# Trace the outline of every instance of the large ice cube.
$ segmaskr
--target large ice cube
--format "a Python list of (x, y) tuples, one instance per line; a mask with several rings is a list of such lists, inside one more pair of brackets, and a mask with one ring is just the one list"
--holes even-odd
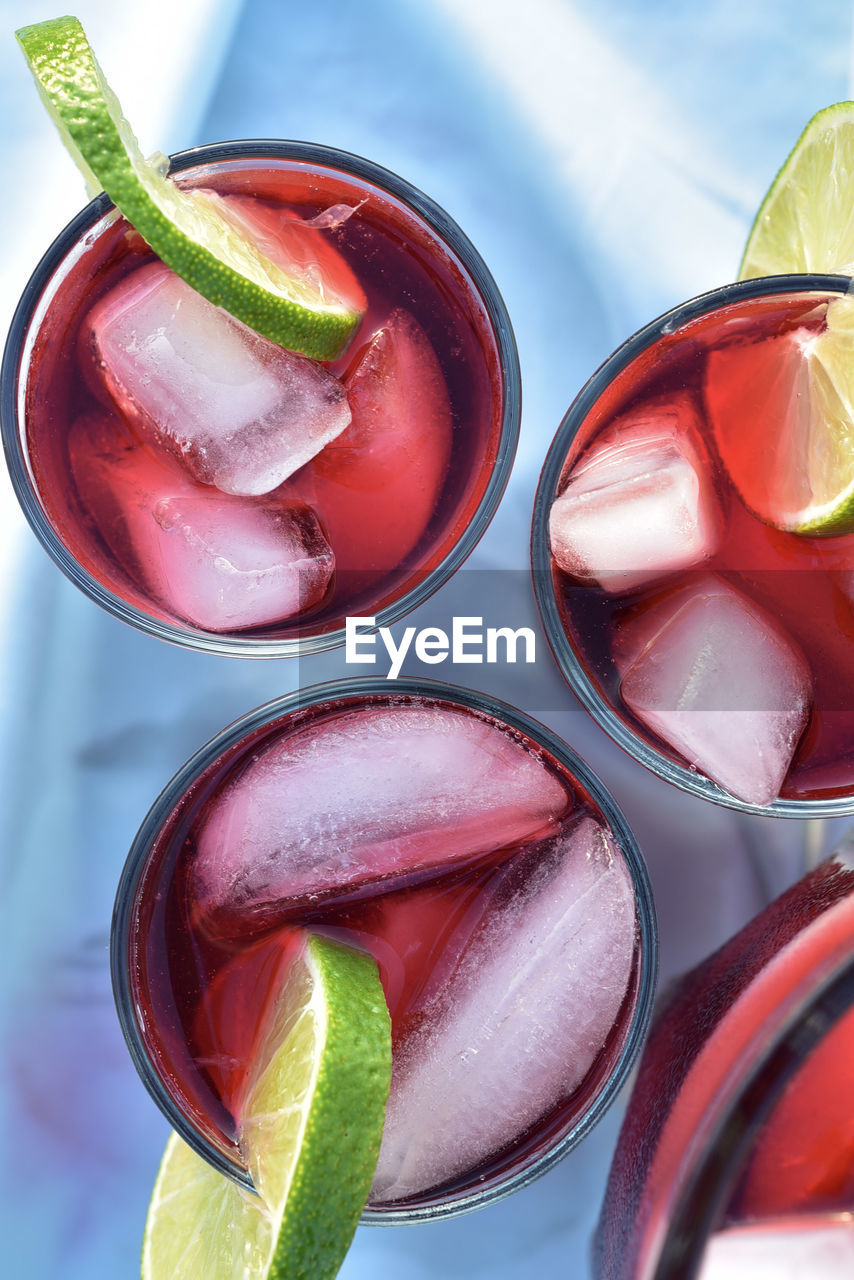
[(716, 550), (719, 527), (718, 505), (699, 440), (700, 425), (691, 400), (683, 396), (654, 402), (619, 419), (575, 466), (566, 486), (550, 508), (550, 538), (552, 554), (559, 567), (575, 577), (594, 580), (609, 593), (636, 587), (669, 572), (706, 561)]
[(712, 1236), (704, 1254), (698, 1280), (849, 1280), (854, 1274), (854, 1224), (848, 1216), (842, 1217), (804, 1215), (787, 1219), (772, 1220), (729, 1229)]
[(372, 1191), (372, 1200), (395, 1201), (429, 1190), (482, 1163), (505, 1148), (577, 1089), (602, 1051), (627, 994), (635, 949), (634, 899), (630, 877), (606, 830), (587, 816), (566, 834), (511, 863), (460, 963), (425, 1014), (424, 1020), (396, 1049), (383, 1141)]
[(259, 496), (277, 487), (349, 424), (350, 412), (342, 385), (320, 366), (261, 337), (206, 300), (160, 262), (133, 271), (95, 305), (88, 319), (89, 341), (105, 382), (121, 412), (155, 442), (175, 454), (195, 479), (231, 494)]
[[(738, 798), (757, 805), (769, 805), (777, 796), (810, 713), (811, 680), (807, 663), (796, 646), (759, 607), (717, 577), (708, 574), (653, 606), (649, 619), (640, 614), (621, 637), (616, 659), (622, 668), (621, 695), (628, 708), (686, 760)], [(638, 644), (632, 645), (632, 627), (636, 628)]]
[(353, 423), (321, 452), (295, 479), (295, 490), (319, 512), (335, 547), (340, 571), (348, 576), (344, 586), (357, 587), (402, 564), (422, 538), (438, 504), (451, 453), (452, 425), (448, 396), (439, 362), (426, 333), (408, 313), (397, 309), (373, 336), (346, 379)]
[(293, 732), (260, 755), (218, 798), (199, 833), (194, 872), (194, 894), (217, 928), (238, 929), (278, 909), (283, 899), (305, 904), (320, 894), (343, 895), (368, 882), (410, 877), (550, 831), (570, 804), (565, 786), (539, 759), (505, 730), (478, 716), (444, 707), (403, 705), (342, 712), (333, 720)]
[(334, 556), (313, 512), (300, 504), (237, 498), (192, 482), (168, 457), (159, 458), (133, 439), (118, 420), (92, 415), (76, 422), (70, 434), (69, 446), (75, 487), (107, 546), (134, 582), (141, 582), (158, 602), (179, 618), (205, 630), (223, 632), (264, 625), (294, 616), (322, 599), (334, 569)]

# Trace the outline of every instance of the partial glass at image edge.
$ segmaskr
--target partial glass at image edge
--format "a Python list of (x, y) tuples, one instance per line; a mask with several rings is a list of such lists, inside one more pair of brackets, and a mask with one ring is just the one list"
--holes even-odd
[[(343, 642), (343, 613), (375, 613), (377, 625), (390, 623), (423, 601), (457, 569), (485, 531), (507, 483), (518, 436), (520, 405), (518, 358), (506, 309), (486, 266), (462, 232), (438, 206), (402, 180), (365, 160), (313, 144), (265, 141), (212, 145), (174, 156), (172, 170), (196, 182), (208, 170), (227, 180), (239, 203), (249, 175), (260, 163), (275, 175), (326, 173), (332, 190), (355, 205), (363, 194), (375, 192), (377, 229), (353, 235), (382, 235), (382, 217), (393, 216), (424, 242), (414, 255), (412, 271), (431, 271), (430, 256), (445, 275), (444, 294), (457, 294), (460, 308), (452, 323), (432, 317), (431, 340), (448, 344), (456, 324), (460, 347), (473, 362), (464, 377), (453, 368), (451, 456), (431, 515), (425, 509), (418, 545), (392, 570), (362, 570), (364, 558), (382, 565), (391, 553), (383, 548), (359, 550), (367, 516), (345, 525), (346, 504), (370, 503), (370, 496), (338, 483), (338, 473), (349, 466), (353, 448), (337, 449), (318, 471), (312, 462), (272, 497), (291, 503), (322, 503), (322, 529), (328, 520), (346, 529), (360, 527), (351, 552), (348, 546), (320, 605), (282, 626), (214, 633), (179, 621), (139, 593), (120, 566), (104, 574), (105, 557), (102, 528), (117, 523), (109, 510), (96, 530), (68, 479), (67, 444), (61, 446), (58, 464), (34, 451), (27, 418), (44, 414), (44, 396), (28, 401), (26, 382), (19, 387), (19, 362), (59, 369), (52, 382), (67, 376), (54, 358), (56, 331), (49, 342), (29, 332), (32, 318), (62, 326), (42, 300), (83, 273), (84, 306), (89, 309), (88, 261), (115, 224), (107, 198), (99, 197), (66, 228), (39, 264), (20, 302), (7, 341), (0, 394), (5, 451), (15, 487), (30, 525), (61, 569), (92, 598), (126, 622), (176, 644), (241, 656), (284, 656), (330, 648)], [(369, 373), (384, 360), (411, 361), (406, 342), (427, 342), (404, 327), (374, 354), (370, 345), (362, 362)], [(398, 524), (420, 518), (425, 495), (408, 501), (397, 492)], [(368, 416), (377, 413), (370, 386), (355, 368)], [(81, 383), (87, 418), (103, 394)], [(372, 444), (381, 471), (392, 464), (386, 445)], [(369, 484), (357, 459), (358, 480), (346, 473), (348, 484)], [(252, 499), (260, 513), (251, 518), (270, 520), (263, 499)], [(379, 476), (387, 492), (396, 495), (390, 478)], [(89, 233), (95, 226), (100, 234), (93, 244)], [(400, 537), (412, 542), (408, 525)], [(427, 402), (439, 403), (431, 390)]]
[(848, 1277), (854, 1253), (854, 1185), (851, 1161), (854, 1139), (850, 1113), (851, 1045), (854, 1032), (854, 962), (851, 939), (854, 893), (849, 836), (837, 852), (783, 894), (673, 988), (655, 1017), (618, 1142), (596, 1238), (595, 1274), (605, 1280), (746, 1280), (785, 1273), (800, 1280)]
[[(568, 1099), (564, 1097), (558, 1107), (553, 1100), (532, 1128), (514, 1138), (509, 1149), (481, 1161), (476, 1178), (472, 1172), (456, 1177), (434, 1194), (422, 1193), (382, 1207), (369, 1205), (362, 1220), (386, 1225), (453, 1216), (490, 1203), (523, 1186), (546, 1171), (581, 1140), (606, 1109), (621, 1086), (642, 1043), (651, 1010), (656, 971), (657, 937), (651, 893), (643, 862), (632, 837), (610, 797), (574, 753), (549, 732), (514, 709), (465, 690), (432, 682), (400, 681), (392, 698), (384, 681), (352, 680), (318, 687), (260, 708), (222, 733), (192, 758), (166, 789), (145, 820), (125, 866), (116, 900), (111, 947), (114, 986), (120, 1021), (132, 1058), (147, 1088), (172, 1125), (194, 1149), (228, 1176), (244, 1182), (247, 1174), (231, 1148), (208, 1127), (208, 1134), (188, 1116), (201, 1114), (201, 1103), (192, 1101), (193, 1081), (182, 1100), (165, 1086), (163, 1048), (141, 1034), (137, 1010), (145, 1008), (148, 1024), (156, 1017), (151, 1004), (151, 985), (141, 997), (140, 977), (145, 965), (145, 932), (157, 937), (170, 927), (168, 917), (148, 920), (151, 903), (159, 896), (168, 899), (170, 893), (160, 893), (156, 886), (164, 875), (170, 885), (180, 885), (194, 857), (199, 867), (211, 822), (207, 811), (216, 812), (217, 797), (235, 794), (230, 778), (240, 777), (249, 748), (253, 759), (273, 755), (284, 724), (292, 737), (295, 723), (311, 728), (313, 717), (323, 729), (325, 715), (335, 732), (335, 717), (347, 716), (349, 708), (359, 708), (360, 738), (375, 736), (379, 728), (364, 715), (383, 718), (389, 707), (430, 708), (430, 716), (455, 715), (458, 750), (471, 763), (469, 732), (498, 734), (499, 754), (509, 749), (513, 758), (505, 766), (516, 770), (521, 743), (540, 758), (540, 764), (575, 796), (569, 814), (552, 838), (519, 841), (519, 814), (511, 819), (510, 849), (516, 850), (512, 858), (499, 850), (472, 858), (461, 845), (458, 872), (421, 870), (410, 882), (404, 877), (380, 887), (380, 897), (356, 893), (350, 906), (345, 891), (336, 891), (341, 900), (323, 904), (307, 916), (341, 939), (355, 938), (357, 945), (373, 946), (389, 997), (396, 1040), (409, 1054), (408, 1062), (417, 1062), (413, 1044), (432, 1045), (430, 1028), (418, 1042), (419, 1017), (417, 982), (425, 982), (446, 995), (434, 998), (436, 1005), (457, 1006), (469, 998), (462, 987), (443, 986), (455, 947), (462, 947), (461, 973), (472, 963), (478, 935), (491, 946), (504, 928), (512, 938), (511, 922), (525, 918), (507, 913), (528, 910), (513, 877), (538, 881), (532, 870), (539, 862), (543, 877), (551, 865), (568, 868), (576, 854), (571, 843), (587, 837), (588, 812), (613, 833), (613, 851), (630, 879), (635, 925), (629, 994), (622, 997), (618, 1019), (600, 1051)], [(396, 928), (425, 942), (417, 930), (435, 937), (438, 910), (442, 918), (441, 946), (420, 978), (416, 966), (425, 963), (426, 951), (415, 950), (416, 960), (407, 959), (413, 979), (404, 978), (403, 996), (395, 986), (398, 961), (387, 959)], [(264, 954), (264, 939), (243, 952), (244, 958)], [(509, 775), (499, 780), (502, 795), (512, 794), (513, 783)], [(176, 917), (186, 918), (195, 908), (163, 908)], [(170, 989), (183, 984), (177, 968), (168, 979)], [(484, 810), (476, 824), (486, 828), (495, 822)], [(533, 929), (539, 895), (532, 893), (533, 912), (527, 926)], [(609, 893), (614, 882), (605, 877), (596, 892)], [(409, 748), (395, 740), (391, 748), (396, 757)], [(564, 869), (556, 873), (554, 885), (565, 883), (559, 877), (575, 874)], [(404, 1129), (407, 1093), (401, 1085), (402, 1110)], [(178, 845), (194, 850), (182, 863)], [(570, 999), (569, 977), (558, 997)], [(446, 779), (431, 779), (433, 789), (449, 785)], [(380, 738), (377, 752), (381, 768), (385, 749)], [(542, 1086), (550, 1099), (556, 1084), (548, 1082)], [(291, 916), (306, 922), (305, 906)], [(429, 1070), (425, 1070), (423, 1091), (429, 1095)], [(166, 1073), (173, 1080), (177, 1068), (173, 1060)], [(501, 947), (495, 942), (496, 964), (501, 964)], [(221, 969), (211, 988), (216, 1000), (216, 981), (223, 982)], [(443, 755), (448, 751), (448, 737), (442, 737)], [(439, 772), (460, 767), (442, 763)], [(169, 890), (176, 901), (184, 890)], [(193, 1010), (194, 1026), (200, 1025), (197, 1013)], [(536, 968), (528, 982), (538, 981)], [(460, 839), (451, 835), (452, 849)], [(223, 1016), (217, 1014), (217, 1025), (223, 1025)], [(472, 1008), (480, 997), (473, 992)], [(570, 903), (566, 920), (572, 919)], [(431, 729), (424, 741), (428, 748)], [(298, 780), (304, 795), (304, 779)], [(289, 806), (289, 824), (294, 816)]]
[[(541, 474), (533, 513), (531, 549), (536, 600), (552, 651), (569, 686), (597, 722), (625, 751), (659, 776), (694, 795), (749, 813), (805, 818), (854, 813), (854, 766), (841, 776), (845, 758), (854, 761), (854, 691), (837, 678), (851, 666), (839, 655), (849, 641), (838, 623), (840, 594), (854, 585), (852, 537), (804, 537), (765, 525), (745, 504), (733, 483), (720, 499), (714, 486), (721, 483), (720, 439), (730, 448), (733, 391), (757, 362), (794, 361), (822, 330), (826, 309), (851, 288), (847, 277), (795, 275), (747, 280), (712, 291), (666, 313), (623, 343), (589, 380), (568, 411), (552, 443)], [(704, 640), (718, 620), (705, 618), (692, 593), (733, 612), (741, 629), (727, 652), (736, 653), (766, 628), (772, 662), (790, 669), (779, 690), (754, 692), (756, 712), (787, 714), (796, 703), (800, 722), (789, 729), (791, 761), (780, 793), (754, 800), (731, 792), (686, 759), (686, 747), (675, 747), (623, 702), (623, 682), (629, 671), (636, 677), (644, 647), (656, 659), (642, 674), (650, 687), (664, 687), (664, 698), (681, 696), (666, 674), (679, 663), (690, 671), (690, 658), (658, 656), (649, 640), (671, 633), (696, 604), (695, 632)], [(614, 463), (623, 436), (652, 421), (647, 433), (668, 466), (680, 433), (678, 467), (700, 472), (699, 490), (720, 506), (709, 519), (715, 533), (692, 564), (690, 557), (647, 576), (608, 565), (602, 585), (577, 568), (570, 577), (554, 563), (549, 544), (550, 515), (572, 466), (591, 495), (596, 487), (596, 449), (606, 465), (641, 472), (631, 459)], [(740, 691), (721, 703), (721, 732), (733, 757), (733, 710), (754, 709)], [(830, 671), (826, 634), (809, 648), (811, 617), (829, 618), (838, 661)], [(799, 771), (802, 759), (821, 763), (810, 775), (821, 780), (809, 791)], [(703, 422), (707, 398), (714, 398), (714, 430)], [(675, 515), (668, 514), (670, 547), (680, 545), (673, 533)], [(605, 526), (590, 519), (591, 539)], [(809, 704), (810, 680), (816, 685), (815, 706)], [(664, 701), (654, 712), (680, 704)], [(747, 742), (743, 756), (759, 749)], [(783, 633), (792, 625), (794, 641)]]

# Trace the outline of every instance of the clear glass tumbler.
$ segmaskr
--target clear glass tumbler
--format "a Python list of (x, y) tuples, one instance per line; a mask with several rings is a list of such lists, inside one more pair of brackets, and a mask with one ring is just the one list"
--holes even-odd
[[(558, 1089), (538, 1117), (436, 1186), (369, 1204), (364, 1220), (388, 1224), (451, 1216), (492, 1202), (540, 1176), (584, 1137), (617, 1095), (642, 1044), (651, 1010), (657, 963), (657, 933), (650, 885), (638, 847), (612, 799), (582, 761), (550, 731), (509, 706), (461, 688), (430, 681), (360, 679), (320, 685), (262, 706), (223, 731), (186, 763), (155, 802), (133, 844), (118, 888), (111, 944), (114, 989), (121, 1026), (141, 1079), (174, 1128), (205, 1159), (240, 1184), (248, 1181), (228, 1104), (229, 1070), (210, 1063), (246, 1064), (271, 947), (280, 948), (294, 926), (313, 926), (373, 951), (386, 989), (396, 1043), (433, 1002), (456, 1011), (470, 989), (443, 985), (454, 966), (466, 966), (477, 939), (499, 928), (523, 947), (516, 977), (538, 948), (534, 916), (501, 914), (564, 902), (555, 877), (574, 873), (569, 864), (603, 874), (580, 917), (564, 914), (587, 946), (620, 952), (610, 993), (601, 1009), (593, 997), (610, 981), (597, 966), (587, 1005), (600, 1029), (583, 1033), (595, 1044), (578, 1069), (561, 1063)], [(236, 802), (255, 830), (276, 831), (273, 857), (259, 853), (237, 874), (235, 891), (210, 900), (211, 841), (225, 831), (225, 859), (244, 846), (230, 806)], [(305, 872), (299, 832), (312, 831), (311, 849), (329, 850), (353, 871)], [(553, 965), (551, 951), (516, 997), (519, 1009), (540, 1009)], [(283, 896), (249, 888), (258, 868), (275, 865), (289, 884)], [(572, 972), (559, 951), (555, 1009), (570, 990)], [(555, 1016), (541, 1029), (550, 1041), (561, 1034), (563, 1021)], [(522, 1058), (539, 1044), (526, 1030), (520, 1043)], [(574, 853), (578, 839), (595, 841), (596, 852)], [(547, 809), (528, 812), (545, 786)], [(563, 937), (562, 926), (542, 926), (543, 937)], [(589, 916), (598, 910), (603, 927), (596, 932)], [(342, 751), (349, 761), (347, 777), (341, 773)]]
[[(19, 303), (6, 345), (0, 391), (3, 442), (14, 486), (28, 520), (44, 547), (72, 581), (107, 610), (145, 632), (189, 648), (240, 656), (285, 656), (330, 648), (343, 642), (345, 615), (375, 616), (378, 627), (399, 618), (437, 589), (465, 559), (485, 531), (507, 483), (518, 436), (520, 409), (519, 359), (506, 310), (491, 275), (469, 240), (442, 209), (404, 180), (359, 157), (310, 143), (263, 140), (232, 142), (196, 148), (172, 157), (169, 169), (181, 186), (206, 187), (237, 201), (251, 199), (265, 218), (279, 206), (308, 220), (322, 210), (335, 209), (332, 229), (320, 230), (363, 288), (369, 309), (351, 348), (328, 369), (346, 382), (361, 355), (362, 419), (276, 490), (238, 511), (233, 498), (209, 519), (250, 523), (237, 540), (278, 537), (273, 528), (282, 504), (308, 504), (336, 553), (336, 570), (322, 597), (292, 616), (229, 624), (209, 621), (211, 611), (181, 614), (173, 598), (176, 578), (185, 577), (195, 592), (194, 546), (210, 532), (189, 530), (173, 565), (158, 565), (179, 535), (168, 512), (138, 478), (146, 450), (129, 451), (115, 472), (117, 488), (82, 478), (89, 468), (85, 451), (120, 454), (122, 447), (103, 444), (116, 411), (94, 366), (86, 324), (94, 302), (153, 256), (104, 195), (93, 200), (60, 234), (37, 267)], [(395, 373), (400, 381), (391, 411), (373, 387)], [(69, 445), (69, 434), (83, 421), (95, 445)], [(238, 547), (234, 564), (245, 576), (262, 574)], [(159, 530), (141, 526), (137, 508), (154, 509)], [(231, 557), (231, 542), (214, 546), (210, 556)], [(386, 341), (372, 347), (370, 335), (386, 331)], [(397, 414), (397, 434), (387, 424)]]
[[(542, 469), (533, 513), (532, 560), (537, 605), (556, 661), (576, 697), (619, 746), (655, 774), (696, 796), (748, 813), (811, 818), (854, 813), (854, 684), (849, 654), (854, 622), (854, 536), (804, 536), (773, 527), (750, 509), (764, 456), (753, 435), (761, 424), (769, 457), (775, 446), (773, 408), (792, 408), (780, 387), (801, 375), (804, 349), (821, 333), (828, 306), (851, 288), (846, 277), (793, 275), (740, 281), (690, 300), (647, 325), (616, 350), (586, 383), (558, 428)], [(593, 537), (603, 564), (558, 567), (549, 536), (552, 506), (575, 483), (591, 517), (582, 534)], [(750, 777), (750, 764), (773, 747), (775, 717), (794, 752), (766, 794), (767, 779)], [(750, 687), (756, 673), (741, 670), (745, 643), (756, 644), (766, 644), (766, 669), (791, 667), (782, 693), (774, 681)], [(703, 601), (715, 596), (740, 617), (738, 623), (696, 622)], [(680, 661), (689, 673), (688, 649), (676, 651), (679, 628), (683, 638), (692, 627), (692, 675), (701, 682), (696, 704), (688, 675), (680, 684), (673, 673)], [(703, 646), (713, 627), (732, 637), (714, 652), (712, 682)], [(648, 466), (636, 464), (628, 444), (629, 436), (658, 452)], [(742, 426), (755, 451), (745, 462), (733, 440)], [(626, 520), (617, 564), (611, 538), (618, 519)], [(700, 488), (699, 517), (686, 494), (689, 484)], [(665, 473), (676, 497), (672, 510), (662, 496)], [(654, 536), (656, 568), (641, 563)], [(573, 531), (574, 549), (555, 554), (580, 555), (581, 536)], [(619, 511), (614, 496), (621, 488), (627, 504)], [(721, 773), (710, 777), (711, 760)]]
[[(854, 1127), (851, 1122), (850, 1089), (854, 1019), (854, 872), (849, 844), (805, 876), (673, 988), (655, 1018), (617, 1146), (596, 1239), (596, 1275), (603, 1280), (678, 1280), (773, 1273), (813, 1280), (849, 1273), (854, 1241)], [(840, 1229), (848, 1235), (847, 1269), (824, 1269), (820, 1260), (826, 1245), (820, 1235)], [(813, 1265), (796, 1263), (803, 1249), (815, 1250)]]

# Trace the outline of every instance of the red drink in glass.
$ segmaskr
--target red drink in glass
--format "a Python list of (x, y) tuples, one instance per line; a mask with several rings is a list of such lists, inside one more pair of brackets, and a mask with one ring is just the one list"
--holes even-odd
[(854, 789), (854, 682), (849, 653), (854, 630), (854, 536), (809, 537), (772, 527), (754, 514), (733, 475), (758, 474), (769, 462), (756, 443), (760, 433), (773, 457), (776, 410), (789, 390), (793, 349), (823, 331), (828, 303), (844, 288), (832, 277), (790, 277), (742, 282), (689, 302), (637, 333), (600, 368), (567, 414), (546, 461), (537, 498), (532, 545), (538, 601), (553, 651), (576, 694), (618, 743), (661, 776), (700, 796), (747, 810), (801, 816), (850, 811)]
[(688, 1280), (697, 1274), (711, 1280), (725, 1264), (733, 1280), (759, 1266), (800, 1256), (816, 1261), (793, 1275), (837, 1277), (836, 1251), (852, 1248), (850, 1214), (854, 1206), (854, 1137), (850, 1101), (852, 1035), (854, 1028), (854, 876), (848, 856), (837, 855), (803, 878), (680, 983), (657, 1018), (645, 1051), (612, 1168), (597, 1239), (597, 1274), (609, 1280)]
[[(211, 307), (164, 269), (103, 196), (63, 232), (39, 267), (19, 307), (6, 350), (2, 396), (4, 433), (13, 479), (29, 520), (53, 557), (82, 588), (121, 618), (167, 639), (212, 651), (275, 656), (339, 644), (345, 615), (368, 615), (388, 622), (421, 601), (457, 567), (485, 529), (506, 483), (519, 426), (518, 368), (512, 336), (500, 296), (476, 252), (446, 214), (399, 178), (355, 157), (304, 143), (230, 143), (185, 153), (171, 162), (177, 182), (214, 191), (270, 255), (283, 254), (352, 300), (365, 315), (341, 358), (325, 366), (285, 355)], [(210, 421), (227, 437), (230, 415), (247, 419), (249, 455), (256, 447), (253, 422), (293, 412), (297, 436), (310, 411), (290, 408), (303, 395), (325, 432), (323, 447), (288, 473), (274, 453), (269, 475), (246, 477), (214, 466), (208, 443), (189, 445), (181, 437), (183, 422), (192, 419), (203, 443)], [(174, 413), (177, 442), (151, 424)], [(169, 382), (178, 387), (190, 367), (188, 384), (172, 406)]]
[(544, 729), (504, 706), (448, 686), (400, 682), (393, 695), (378, 681), (349, 681), (263, 708), (219, 737), (178, 775), (141, 830), (119, 887), (113, 935), (114, 980), (122, 1027), (142, 1077), (176, 1129), (207, 1159), (238, 1180), (247, 1178), (237, 1142), (242, 1092), (263, 1016), (306, 926), (367, 949), (376, 957), (392, 1019), (395, 1070), (384, 1141), (367, 1217), (388, 1222), (455, 1213), (493, 1200), (543, 1172), (584, 1135), (614, 1096), (642, 1039), (654, 982), (655, 934), (648, 883), (632, 839), (613, 804), (578, 759)]

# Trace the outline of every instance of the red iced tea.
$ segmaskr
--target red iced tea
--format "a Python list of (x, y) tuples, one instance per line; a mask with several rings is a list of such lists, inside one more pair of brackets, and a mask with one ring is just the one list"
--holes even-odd
[[(647, 1280), (694, 1276), (709, 1231), (723, 1232), (727, 1238), (717, 1259), (714, 1246), (707, 1261), (711, 1272), (729, 1258), (731, 1275), (750, 1275), (749, 1264), (783, 1258), (787, 1231), (799, 1237), (794, 1247), (824, 1258), (825, 1240), (818, 1233), (846, 1223), (837, 1216), (854, 1210), (854, 1143), (850, 1099), (854, 996), (852, 945), (854, 918), (854, 875), (848, 863), (833, 858), (780, 897), (675, 989), (653, 1028), (617, 1148), (598, 1234), (598, 1274), (611, 1280)], [(832, 1262), (838, 1249), (850, 1249), (852, 1243), (831, 1238), (826, 1250)], [(820, 1267), (791, 1274), (825, 1275)]]
[[(260, 641), (326, 635), (341, 627), (346, 614), (379, 613), (423, 583), (463, 539), (476, 540), (503, 487), (516, 427), (514, 372), (507, 331), (496, 337), (496, 293), (478, 259), (449, 219), (442, 227), (453, 248), (405, 200), (406, 185), (388, 174), (389, 191), (376, 184), (382, 172), (363, 162), (299, 144), (233, 144), (196, 152), (179, 162), (179, 182), (216, 191), (271, 256), (281, 255), (365, 312), (353, 340), (338, 361), (317, 368), (301, 358), (281, 372), (267, 345), (233, 324), (221, 338), (204, 328), (223, 316), (178, 282), (162, 281), (151, 252), (122, 219), (108, 213), (85, 230), (50, 277), (25, 340), (18, 398), (26, 468), (50, 533), (41, 532), (50, 549), (57, 538), (99, 589), (145, 615), (185, 638), (193, 630)], [(207, 445), (167, 447), (145, 427), (161, 412), (168, 417), (168, 385), (156, 386), (157, 370), (141, 364), (130, 387), (113, 365), (153, 353), (166, 332), (172, 347), (164, 382), (197, 361), (176, 416), (191, 417), (200, 394), (199, 431), (211, 420), (228, 438), (229, 414), (253, 416), (245, 401), (258, 396), (260, 419), (269, 396), (293, 400), (288, 380), (297, 370), (300, 394), (332, 402), (326, 444), (280, 483), (275, 466), (260, 480), (209, 475)], [(230, 349), (246, 343), (261, 372), (238, 396), (230, 386)], [(186, 352), (169, 327), (182, 309), (190, 315)], [(286, 389), (269, 386), (281, 373)]]
[(785, 291), (784, 283), (769, 297), (743, 296), (752, 283), (725, 291), (723, 306), (701, 299), (634, 338), (593, 381), (604, 388), (575, 411), (576, 432), (570, 439), (565, 421), (545, 493), (541, 488), (541, 538), (551, 511), (551, 587), (540, 589), (557, 657), (587, 704), (630, 751), (638, 738), (660, 759), (675, 764), (666, 775), (689, 786), (691, 774), (704, 774), (745, 804), (766, 806), (780, 796), (789, 801), (834, 801), (854, 788), (854, 668), (849, 659), (854, 630), (854, 536), (810, 537), (774, 528), (752, 512), (752, 486), (741, 481), (771, 466), (798, 346), (823, 332), (830, 293)]
[(141, 1051), (202, 1151), (239, 1174), (241, 1163), (236, 1137), (242, 1095), (263, 1017), (305, 926), (366, 948), (376, 957), (392, 1019), (395, 1075), (371, 1206), (415, 1211), (484, 1195), (585, 1130), (616, 1086), (641, 1033), (654, 965), (645, 882), (588, 785), (538, 741), (471, 706), (412, 694), (339, 697), (262, 724), (210, 763), (160, 829), (133, 882), (119, 891), (125, 915), (113, 941), (118, 987), (134, 1010), (129, 1039), (138, 1061)]

